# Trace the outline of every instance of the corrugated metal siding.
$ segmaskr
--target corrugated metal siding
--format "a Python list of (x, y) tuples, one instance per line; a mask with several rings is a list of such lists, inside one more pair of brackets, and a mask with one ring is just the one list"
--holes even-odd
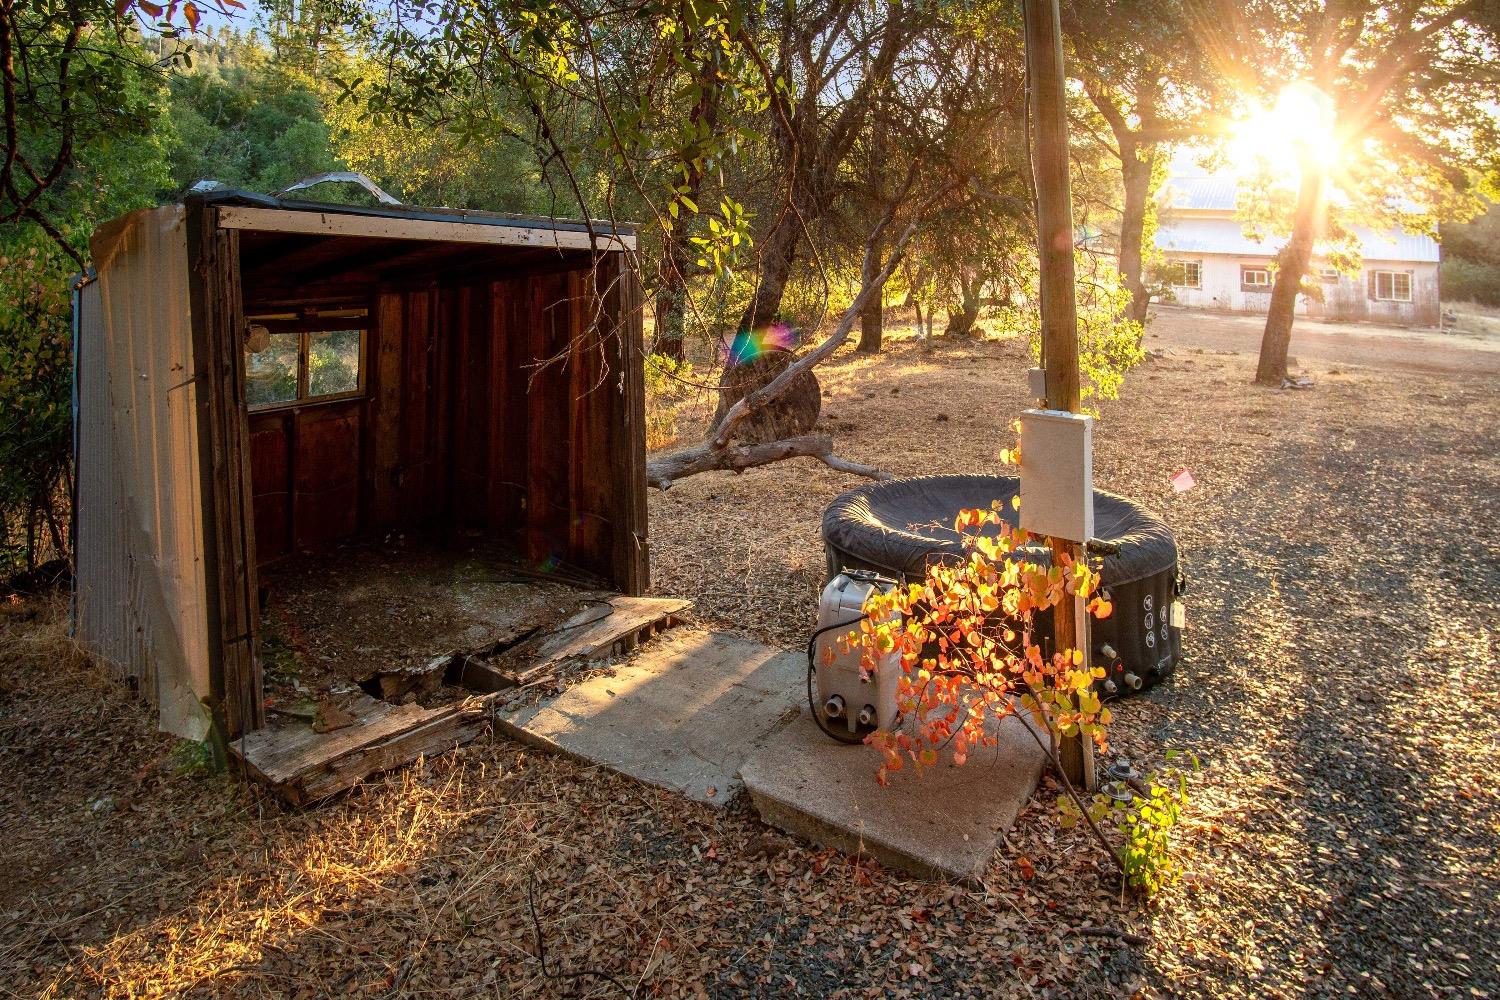
[(139, 683), (140, 690), (159, 710), (161, 729), (198, 740), (208, 733), (209, 717), (202, 700), (210, 695), (201, 491), (197, 439), (197, 389), (191, 339), (186, 238), (181, 205), (133, 213), (101, 228), (93, 241), (98, 280), (83, 291), (80, 331), (78, 498), (78, 639), (90, 650)]

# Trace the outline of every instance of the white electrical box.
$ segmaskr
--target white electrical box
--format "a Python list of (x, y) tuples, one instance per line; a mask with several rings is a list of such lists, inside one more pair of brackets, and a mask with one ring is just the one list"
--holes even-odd
[(1092, 417), (1065, 411), (1031, 409), (1021, 413), (1020, 526), (1037, 535), (1052, 536), (1076, 542), (1086, 542), (1093, 538), (1094, 524), (1092, 473)]

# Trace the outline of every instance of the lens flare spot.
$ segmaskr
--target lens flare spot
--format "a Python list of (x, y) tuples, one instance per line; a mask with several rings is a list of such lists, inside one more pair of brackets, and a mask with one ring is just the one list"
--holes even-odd
[(729, 343), (725, 352), (725, 365), (731, 367), (746, 363), (772, 350), (792, 351), (796, 348), (799, 338), (795, 329), (785, 322), (778, 321), (754, 330), (740, 330)]

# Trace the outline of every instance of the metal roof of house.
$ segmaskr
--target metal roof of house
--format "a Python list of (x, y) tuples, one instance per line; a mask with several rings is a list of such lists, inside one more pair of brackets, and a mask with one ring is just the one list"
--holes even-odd
[[(1285, 242), (1283, 238), (1273, 236), (1257, 241), (1246, 235), (1239, 220), (1207, 217), (1163, 221), (1155, 235), (1155, 247), (1165, 252), (1226, 254), (1240, 256), (1274, 256)], [(1396, 229), (1381, 233), (1356, 225), (1352, 230), (1358, 238), (1360, 253), (1366, 261), (1436, 262), (1440, 260), (1438, 243), (1426, 235), (1412, 234)]]
[(1201, 176), (1173, 176), (1164, 185), (1160, 196), (1163, 209), (1208, 210), (1234, 211), (1236, 204), (1236, 179), (1226, 174), (1213, 174)]

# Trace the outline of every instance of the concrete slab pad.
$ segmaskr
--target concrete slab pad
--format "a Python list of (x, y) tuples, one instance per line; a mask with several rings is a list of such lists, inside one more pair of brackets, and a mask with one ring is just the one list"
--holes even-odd
[(601, 765), (705, 803), (723, 806), (740, 788), (738, 773), (746, 758), (771, 744), (774, 733), (794, 719), (805, 698), (806, 656), (723, 634), (681, 627), (652, 640), (611, 675), (592, 678), (532, 707), (496, 714), (497, 730), (521, 742)]
[(1015, 716), (998, 724), (999, 746), (972, 752), (964, 767), (953, 766), (950, 753), (918, 777), (910, 766), (891, 775), (885, 788), (875, 781), (881, 754), (868, 746), (838, 744), (821, 732), (805, 708), (797, 721), (780, 730), (773, 746), (749, 759), (740, 772), (757, 811), (765, 822), (821, 845), (875, 858), (885, 865), (928, 878), (976, 879), (989, 864), (996, 848), (1035, 788), (1047, 757)]

